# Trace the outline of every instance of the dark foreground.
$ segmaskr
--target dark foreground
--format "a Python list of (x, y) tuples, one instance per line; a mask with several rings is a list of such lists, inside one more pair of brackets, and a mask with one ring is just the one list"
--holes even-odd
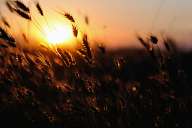
[(91, 64), (87, 63), (77, 56), (75, 61), (69, 55), (62, 59), (50, 53), (50, 55), (43, 53), (24, 51), (11, 52), (4, 50), (0, 51), (0, 127), (25, 128), (102, 128), (154, 128), (192, 128), (192, 70), (191, 53), (164, 54), (164, 60), (160, 62), (149, 55), (146, 51), (138, 50), (125, 50), (126, 52), (121, 54), (118, 52), (116, 57), (116, 52), (110, 53), (105, 53), (104, 49), (100, 49), (102, 53), (98, 53)]

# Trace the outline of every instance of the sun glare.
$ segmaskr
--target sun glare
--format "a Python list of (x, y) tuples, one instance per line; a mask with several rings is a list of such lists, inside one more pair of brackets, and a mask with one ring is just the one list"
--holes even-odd
[(50, 24), (49, 26), (44, 28), (44, 30), (46, 35), (45, 39), (46, 38), (48, 44), (53, 45), (63, 45), (67, 44), (72, 43), (73, 35), (72, 29), (69, 25), (61, 24), (60, 24), (56, 23), (58, 24), (53, 24), (50, 29)]

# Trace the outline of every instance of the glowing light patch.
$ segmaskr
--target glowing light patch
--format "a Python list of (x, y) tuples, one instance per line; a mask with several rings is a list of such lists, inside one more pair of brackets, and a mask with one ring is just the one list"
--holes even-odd
[(72, 40), (73, 36), (72, 28), (70, 26), (61, 24), (55, 24), (57, 25), (53, 25), (55, 26), (51, 28), (47, 27), (45, 29), (46, 39), (49, 44), (54, 45), (64, 45), (62, 44), (68, 43)]

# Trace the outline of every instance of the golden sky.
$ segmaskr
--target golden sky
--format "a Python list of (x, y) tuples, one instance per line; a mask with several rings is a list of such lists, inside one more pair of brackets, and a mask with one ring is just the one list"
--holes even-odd
[[(42, 7), (47, 13), (48, 18), (52, 18), (56, 19), (55, 10), (64, 10), (69, 12), (77, 19), (80, 26), (83, 30), (89, 33), (93, 40), (104, 42), (110, 47), (133, 46), (138, 46), (135, 36), (138, 33), (144, 35), (151, 33), (159, 35), (166, 32), (166, 35), (170, 35), (174, 38), (179, 42), (183, 42), (178, 45), (185, 47), (190, 46), (190, 41), (192, 41), (191, 35), (192, 33), (192, 0), (39, 0)], [(84, 21), (84, 16), (88, 16), (90, 20), (90, 26), (85, 26)], [(3, 3), (4, 0), (0, 0), (0, 4)], [(5, 9), (1, 5), (1, 10)]]

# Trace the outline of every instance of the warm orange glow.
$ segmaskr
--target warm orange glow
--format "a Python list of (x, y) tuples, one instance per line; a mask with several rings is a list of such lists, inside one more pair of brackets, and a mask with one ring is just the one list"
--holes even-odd
[[(68, 25), (62, 24), (56, 23), (58, 24), (52, 24), (52, 26), (50, 24), (49, 27), (47, 26), (44, 28), (44, 32), (46, 37), (45, 37), (48, 44), (53, 45), (64, 45), (68, 43), (72, 43), (73, 35), (72, 28)], [(50, 27), (51, 26), (51, 29)]]
[[(73, 27), (74, 23), (71, 22), (62, 16), (61, 17), (57, 15), (51, 15), (44, 18), (45, 19), (39, 18), (39, 20), (37, 21), (32, 23), (32, 25), (30, 31), (31, 35), (33, 35), (33, 39), (34, 39), (42, 45), (49, 48), (54, 49), (60, 47), (64, 48), (71, 49), (75, 48), (78, 44), (78, 43), (82, 36), (81, 32), (78, 28), (78, 37), (74, 36)], [(81, 27), (79, 23), (77, 27)]]

